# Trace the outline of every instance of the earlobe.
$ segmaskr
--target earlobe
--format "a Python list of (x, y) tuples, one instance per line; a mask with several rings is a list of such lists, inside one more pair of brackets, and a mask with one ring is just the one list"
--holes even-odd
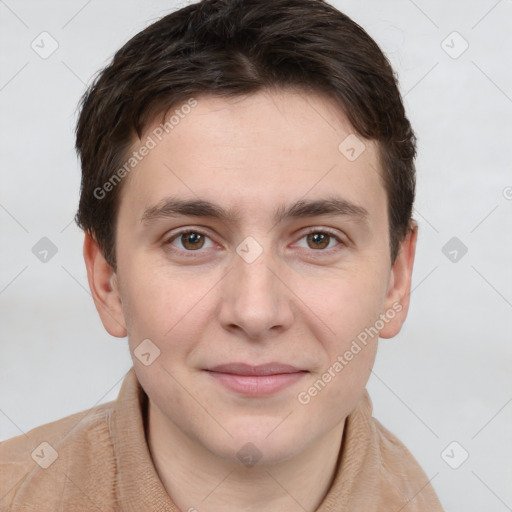
[(398, 334), (407, 316), (410, 301), (411, 283), (418, 231), (417, 223), (413, 221), (410, 231), (400, 245), (399, 253), (391, 270), (389, 285), (383, 313), (388, 320), (379, 335), (382, 338), (392, 338)]
[(97, 311), (105, 328), (112, 336), (119, 337), (125, 337), (127, 333), (119, 288), (117, 275), (114, 270), (106, 261), (96, 241), (91, 234), (86, 232), (84, 242), (83, 253), (86, 266), (89, 285)]

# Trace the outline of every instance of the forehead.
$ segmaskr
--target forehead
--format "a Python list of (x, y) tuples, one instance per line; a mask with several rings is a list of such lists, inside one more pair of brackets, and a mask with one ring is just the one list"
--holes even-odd
[[(173, 106), (167, 117), (167, 124), (162, 124), (160, 117), (147, 127), (141, 139), (133, 145), (132, 150), (138, 152), (144, 145), (152, 147), (128, 176), (124, 184), (121, 204), (137, 211), (156, 205), (168, 195), (206, 199), (243, 212), (258, 198), (258, 213), (268, 209), (269, 215), (274, 213), (276, 204), (284, 205), (288, 199), (317, 198), (337, 192), (345, 199), (354, 204), (366, 203), (370, 214), (381, 214), (386, 201), (376, 143), (356, 135), (344, 113), (333, 100), (322, 95), (296, 91), (271, 91), (266, 90), (254, 94), (229, 98), (201, 95)], [(246, 213), (254, 216), (254, 211)]]

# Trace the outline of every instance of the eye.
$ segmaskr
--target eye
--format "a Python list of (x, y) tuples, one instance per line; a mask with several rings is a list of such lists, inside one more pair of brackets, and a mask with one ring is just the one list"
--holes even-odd
[[(174, 251), (185, 253), (200, 252), (201, 249), (206, 249), (215, 247), (210, 237), (202, 231), (194, 229), (186, 229), (173, 234), (165, 242), (165, 246), (171, 246)], [(330, 253), (332, 250), (336, 250), (336, 245), (341, 246), (345, 245), (339, 236), (324, 228), (321, 229), (313, 228), (299, 239), (299, 241), (305, 240), (306, 244), (305, 248), (318, 252)]]
[(300, 240), (306, 239), (307, 248), (317, 251), (330, 252), (336, 245), (331, 242), (338, 242), (338, 245), (345, 245), (340, 238), (329, 230), (321, 229), (313, 229), (305, 234)]
[[(213, 247), (211, 240), (208, 236), (200, 231), (196, 230), (192, 230), (183, 230), (175, 234), (166, 241), (166, 244), (171, 245), (179, 249), (182, 249), (188, 252), (198, 251), (200, 249), (211, 247)], [(205, 247), (206, 240), (209, 240), (211, 245)], [(175, 244), (175, 242), (181, 246)]]

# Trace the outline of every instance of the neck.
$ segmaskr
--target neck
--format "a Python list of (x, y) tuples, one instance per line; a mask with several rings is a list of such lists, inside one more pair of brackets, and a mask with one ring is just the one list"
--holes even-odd
[(191, 438), (169, 421), (150, 401), (148, 405), (148, 445), (158, 474), (168, 494), (179, 509), (184, 512), (260, 512), (284, 512), (302, 510), (317, 510), (332, 484), (337, 466), (343, 433), (344, 421), (299, 454), (281, 462), (270, 464), (257, 464), (251, 467), (242, 465), (238, 461), (219, 457)]

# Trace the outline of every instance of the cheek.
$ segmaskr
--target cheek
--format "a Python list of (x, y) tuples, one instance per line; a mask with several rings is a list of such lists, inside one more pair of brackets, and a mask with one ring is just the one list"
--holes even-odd
[(374, 327), (381, 311), (384, 288), (382, 284), (377, 285), (377, 275), (368, 273), (365, 279), (361, 279), (361, 274), (332, 282), (328, 297), (320, 295), (316, 296), (316, 306), (310, 305), (317, 308), (328, 327), (323, 332), (322, 343), (325, 355), (316, 370), (300, 390), (301, 394), (297, 396), (298, 403), (305, 408), (307, 421), (314, 425), (314, 417), (323, 417), (326, 428), (334, 426), (353, 410), (370, 376), (377, 352), (378, 334)]
[[(186, 339), (199, 339), (198, 333), (201, 328), (202, 320), (206, 320), (208, 303), (205, 297), (218, 279), (210, 275), (195, 276), (178, 272), (165, 267), (135, 261), (123, 270), (128, 277), (122, 288), (123, 309), (127, 325), (130, 344), (132, 351), (139, 342), (146, 338), (153, 340), (163, 352), (172, 345), (173, 359), (180, 351), (185, 352), (190, 344)], [(172, 340), (179, 340), (179, 343), (172, 343)]]
[(386, 283), (381, 270), (369, 265), (356, 270), (339, 270), (316, 280), (310, 279), (296, 282), (294, 290), (310, 310), (317, 314), (323, 322), (323, 336), (317, 332), (319, 338), (324, 338), (332, 350), (340, 350), (363, 330), (367, 327), (373, 325), (378, 317), (385, 300)]
[(329, 293), (316, 286), (315, 291), (309, 290), (310, 295), (308, 304), (324, 321), (325, 329), (315, 334), (321, 339), (325, 355), (315, 375), (316, 381), (320, 377), (321, 382), (317, 385), (321, 390), (323, 385), (330, 390), (323, 392), (323, 401), (334, 403), (350, 389), (360, 390), (367, 382), (376, 356), (378, 337), (377, 322), (383, 307), (386, 287), (381, 273), (374, 267), (372, 272), (368, 266), (366, 273), (360, 272), (342, 275), (329, 280)]

